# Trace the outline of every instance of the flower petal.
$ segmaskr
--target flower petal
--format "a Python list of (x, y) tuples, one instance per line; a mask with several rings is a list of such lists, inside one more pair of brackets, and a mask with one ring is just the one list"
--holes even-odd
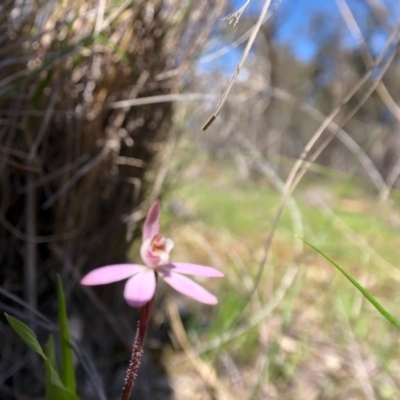
[(198, 301), (202, 303), (214, 305), (218, 303), (217, 298), (201, 286), (190, 279), (180, 274), (163, 270), (159, 270), (160, 274), (167, 283), (176, 290), (181, 293)]
[(147, 303), (151, 300), (154, 295), (156, 286), (156, 280), (154, 271), (146, 268), (138, 274), (137, 274), (128, 280), (125, 286), (124, 293), (124, 297), (128, 304), (133, 307), (140, 307)]
[(171, 252), (174, 247), (174, 241), (172, 239), (168, 238), (167, 238), (165, 242), (165, 252), (169, 254)]
[(81, 285), (100, 285), (107, 284), (123, 280), (128, 278), (138, 273), (147, 267), (142, 265), (132, 264), (117, 264), (115, 265), (105, 266), (93, 270), (84, 276), (81, 281)]
[(143, 238), (143, 242), (147, 240), (152, 238), (159, 233), (160, 222), (161, 208), (160, 202), (156, 200), (153, 204), (147, 214), (143, 229), (143, 233), (142, 238)]
[(183, 274), (195, 275), (195, 276), (218, 277), (222, 277), (225, 275), (217, 269), (211, 267), (194, 264), (188, 263), (174, 263), (176, 262), (161, 266), (160, 269), (166, 270)]

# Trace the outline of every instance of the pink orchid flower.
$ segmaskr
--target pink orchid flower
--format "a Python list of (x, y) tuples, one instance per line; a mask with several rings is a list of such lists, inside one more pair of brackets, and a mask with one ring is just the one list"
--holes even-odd
[(150, 301), (155, 294), (157, 275), (161, 276), (169, 285), (179, 292), (200, 302), (213, 305), (218, 303), (217, 298), (201, 286), (183, 275), (193, 275), (211, 277), (224, 277), (223, 273), (211, 267), (188, 263), (169, 263), (169, 255), (174, 245), (173, 241), (164, 237), (159, 233), (161, 210), (160, 202), (156, 201), (149, 210), (144, 224), (142, 245), (140, 251), (141, 257), (145, 265), (133, 264), (119, 264), (101, 267), (90, 272), (81, 280), (81, 285), (99, 285), (112, 283), (129, 278), (124, 288), (124, 298), (131, 307), (141, 307)]

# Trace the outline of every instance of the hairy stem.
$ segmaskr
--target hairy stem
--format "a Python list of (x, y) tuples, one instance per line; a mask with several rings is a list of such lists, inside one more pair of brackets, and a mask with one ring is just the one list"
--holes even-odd
[(137, 375), (140, 364), (141, 356), (143, 352), (143, 346), (146, 333), (148, 328), (154, 298), (153, 296), (152, 300), (140, 308), (140, 315), (135, 338), (132, 351), (131, 357), (125, 380), (125, 384), (123, 390), (121, 400), (129, 400)]

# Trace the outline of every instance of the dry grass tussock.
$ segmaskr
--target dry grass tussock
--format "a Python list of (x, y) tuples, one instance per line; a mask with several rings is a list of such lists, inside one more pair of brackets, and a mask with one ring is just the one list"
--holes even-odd
[[(104, 359), (112, 355), (116, 343), (130, 343), (131, 328), (120, 329), (107, 311), (113, 308), (113, 292), (105, 292), (109, 303), (107, 307), (91, 292), (91, 302), (73, 290), (82, 273), (95, 266), (124, 260), (129, 239), (144, 215), (141, 207), (143, 199), (150, 201), (159, 195), (159, 186), (154, 186), (157, 168), (151, 167), (172, 129), (172, 103), (140, 99), (180, 92), (185, 77), (189, 80), (192, 63), (204, 45), (216, 20), (220, 15), (227, 2), (184, 2), (168, 0), (110, 1), (33, 1), (5, 0), (0, 6), (0, 230), (0, 283), (2, 288), (1, 307), (28, 321), (36, 318), (26, 308), (38, 309), (48, 316), (55, 312), (53, 284), (56, 272), (63, 274), (72, 315), (76, 314), (81, 324), (83, 315), (95, 327), (96, 309), (101, 311), (107, 322), (101, 337), (92, 330), (86, 334), (85, 342), (105, 348)], [(26, 352), (2, 320), (0, 327), (2, 339), (1, 349), (0, 386), (5, 396), (22, 396), (26, 387), (34, 387), (40, 394), (41, 388), (25, 363), (17, 362)], [(9, 297), (13, 294), (25, 299), (26, 305), (19, 306)], [(101, 380), (106, 384), (116, 370), (109, 368)], [(114, 393), (111, 384), (106, 391)], [(14, 350), (5, 352), (4, 346)]]

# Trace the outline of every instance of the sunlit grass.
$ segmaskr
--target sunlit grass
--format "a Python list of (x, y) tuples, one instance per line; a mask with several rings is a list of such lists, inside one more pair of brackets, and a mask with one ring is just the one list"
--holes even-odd
[[(279, 223), (269, 258), (259, 282), (255, 296), (249, 296), (254, 289), (255, 279), (264, 250), (264, 244), (281, 196), (263, 179), (239, 181), (232, 166), (211, 163), (203, 173), (182, 182), (181, 186), (170, 195), (168, 201), (178, 202), (192, 214), (191, 220), (174, 221), (174, 233), (189, 227), (209, 245), (195, 249), (190, 259), (212, 265), (216, 259), (228, 277), (209, 289), (219, 294), (220, 301), (209, 328), (202, 331), (201, 342), (206, 343), (216, 338), (223, 332), (232, 332), (248, 323), (252, 316), (269, 303), (289, 266), (294, 265), (299, 269), (296, 278), (279, 303), (261, 322), (236, 339), (224, 341), (208, 359), (214, 363), (222, 353), (228, 353), (239, 369), (252, 368), (260, 380), (254, 379), (247, 387), (247, 394), (255, 390), (261, 393), (262, 380), (285, 392), (287, 382), (298, 387), (297, 398), (301, 398), (302, 386), (296, 377), (311, 373), (320, 376), (314, 384), (326, 384), (329, 389), (325, 397), (343, 396), (340, 385), (345, 389), (349, 385), (362, 395), (367, 381), (382, 398), (394, 398), (400, 395), (399, 384), (395, 372), (400, 366), (400, 354), (397, 349), (399, 332), (378, 314), (351, 284), (320, 256), (307, 247), (299, 257), (294, 251), (295, 237), (290, 213), (285, 210)], [(301, 217), (305, 237), (346, 269), (398, 318), (399, 299), (398, 228), (395, 222), (397, 217), (395, 205), (381, 204), (366, 182), (342, 174), (333, 181), (327, 177), (305, 180), (294, 194)], [(193, 244), (185, 231), (186, 245), (179, 251), (191, 251)], [(268, 357), (268, 367), (260, 368), (259, 361)], [(195, 317), (188, 329), (197, 329)], [(361, 367), (366, 370), (362, 377), (358, 372)], [(222, 369), (221, 380), (227, 379)]]

